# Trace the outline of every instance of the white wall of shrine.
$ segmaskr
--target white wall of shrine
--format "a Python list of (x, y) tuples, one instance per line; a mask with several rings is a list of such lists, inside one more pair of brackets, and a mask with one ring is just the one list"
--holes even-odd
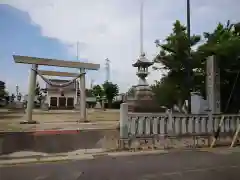
[(50, 108), (51, 102), (51, 97), (56, 97), (57, 99), (57, 106), (59, 106), (59, 98), (64, 97), (66, 98), (66, 107), (67, 105), (68, 98), (73, 98), (74, 100), (73, 99), (74, 103), (74, 107), (77, 102), (76, 94), (77, 93), (73, 91), (65, 92), (64, 91), (64, 96), (62, 96), (60, 90), (59, 92), (55, 92), (49, 91), (48, 90), (46, 100)]

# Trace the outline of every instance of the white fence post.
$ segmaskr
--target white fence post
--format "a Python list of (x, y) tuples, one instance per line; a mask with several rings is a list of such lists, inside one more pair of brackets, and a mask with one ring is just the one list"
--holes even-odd
[(170, 110), (168, 110), (167, 114), (168, 112), (168, 124), (167, 133), (169, 133), (173, 134), (173, 120), (172, 111)]
[(128, 104), (126, 103), (122, 103), (120, 107), (120, 138), (128, 138)]

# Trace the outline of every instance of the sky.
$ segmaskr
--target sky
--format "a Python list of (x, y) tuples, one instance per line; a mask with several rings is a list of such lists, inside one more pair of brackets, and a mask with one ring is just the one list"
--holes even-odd
[[(22, 94), (27, 93), (28, 87), (28, 77), (30, 65), (22, 64), (15, 64), (12, 57), (12, 54), (38, 57), (97, 63), (101, 65), (100, 71), (87, 71), (87, 87), (92, 80), (96, 85), (104, 82), (106, 76), (105, 63), (107, 57), (110, 61), (110, 81), (118, 84), (120, 88), (120, 92), (126, 92), (132, 85), (136, 85), (138, 81), (136, 74), (136, 69), (131, 65), (138, 60), (140, 53), (140, 33), (139, 26), (140, 0), (37, 0), (0, 0), (0, 79), (6, 82), (8, 91), (14, 92), (17, 84)], [(150, 62), (159, 51), (154, 42), (157, 38), (162, 41), (171, 33), (172, 25), (176, 20), (180, 20), (182, 24), (186, 24), (186, 0), (144, 0), (144, 25), (143, 34), (144, 50)], [(236, 22), (240, 21), (240, 17), (238, 12), (240, 5), (240, 0), (191, 0), (191, 33), (201, 35), (205, 32), (211, 32), (219, 22), (225, 23), (229, 20)], [(151, 84), (162, 77), (162, 72), (154, 71), (149, 67), (150, 74), (148, 78), (148, 83)], [(73, 72), (79, 72), (75, 69), (41, 66), (40, 69)], [(37, 79), (42, 87), (44, 87), (44, 83), (41, 79)], [(78, 54), (80, 59), (77, 59), (77, 42), (79, 42)]]

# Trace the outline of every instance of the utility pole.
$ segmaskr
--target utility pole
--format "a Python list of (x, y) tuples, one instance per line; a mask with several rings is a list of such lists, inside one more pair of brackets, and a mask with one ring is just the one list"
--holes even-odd
[(144, 54), (143, 45), (143, 6), (144, 6), (143, 2), (144, 4), (143, 0), (141, 0), (140, 9), (140, 55), (143, 55)]
[(188, 95), (188, 113), (191, 113), (191, 93), (192, 83), (192, 79), (191, 74), (192, 74), (191, 57), (191, 38), (190, 40), (191, 36), (191, 22), (190, 7), (191, 9), (190, 4), (190, 0), (187, 0), (187, 31), (188, 43), (187, 60), (185, 65), (186, 65), (187, 80), (185, 81), (187, 81)]
[(192, 47), (190, 45), (190, 41), (191, 29), (191, 25), (190, 10), (190, 0), (187, 0), (187, 32), (189, 43), (189, 47)]
[[(78, 78), (75, 83), (76, 89), (76, 94), (77, 104), (81, 103), (80, 102), (79, 98), (81, 97), (77, 95), (80, 95), (78, 94), (80, 91), (80, 82)], [(78, 62), (79, 58), (79, 54), (78, 53), (79, 49), (78, 48), (79, 42), (77, 42), (76, 53), (76, 58)]]
[(109, 82), (110, 78), (110, 60), (108, 58), (104, 61), (106, 61), (105, 65), (106, 71), (106, 82)]

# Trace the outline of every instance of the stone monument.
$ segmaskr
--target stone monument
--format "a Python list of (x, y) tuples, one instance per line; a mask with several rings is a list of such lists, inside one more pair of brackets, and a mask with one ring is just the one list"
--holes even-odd
[(154, 95), (151, 90), (146, 80), (146, 78), (148, 75), (149, 74), (148, 69), (152, 64), (153, 66), (153, 62), (148, 61), (148, 59), (146, 58), (144, 53), (142, 53), (136, 63), (133, 64), (133, 67), (138, 67), (136, 75), (138, 76), (139, 80), (138, 84), (135, 87), (135, 93), (134, 97), (130, 100), (127, 100), (127, 101), (129, 105), (129, 111), (136, 112), (160, 112), (161, 110), (160, 106), (154, 101)]
[(218, 66), (216, 56), (209, 56), (207, 60), (207, 68), (206, 66), (207, 74), (206, 79), (207, 85), (206, 89), (207, 93), (207, 99), (209, 111), (210, 111), (214, 114), (218, 114), (221, 113), (220, 94), (220, 70)]

